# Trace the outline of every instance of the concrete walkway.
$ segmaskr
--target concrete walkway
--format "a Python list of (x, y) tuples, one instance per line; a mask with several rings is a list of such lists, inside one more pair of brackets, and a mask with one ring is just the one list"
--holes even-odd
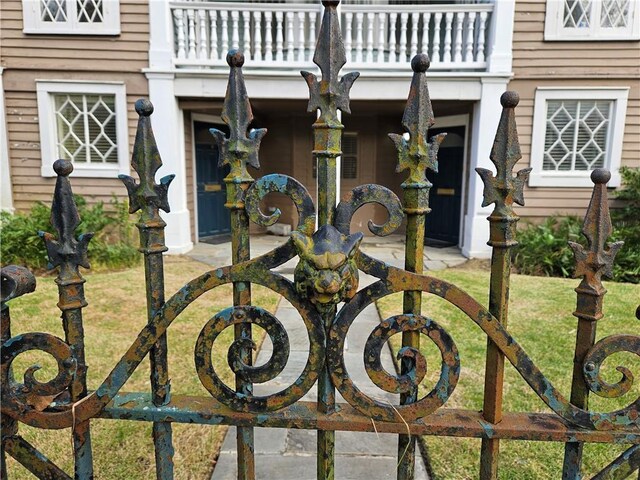
[[(316, 432), (311, 430), (255, 428), (255, 450), (256, 478), (263, 480), (316, 480)], [(397, 451), (397, 435), (362, 432), (336, 432), (336, 478), (353, 480), (396, 479)], [(281, 374), (272, 381), (254, 387), (256, 393), (262, 395), (276, 392), (293, 383), (305, 365), (309, 349), (309, 342), (303, 321), (295, 309), (284, 298), (280, 303), (275, 314), (288, 332), (291, 350), (287, 365)], [(373, 328), (381, 321), (375, 306), (371, 305), (359, 315), (349, 330), (345, 355), (345, 363), (351, 377), (361, 390), (379, 400), (397, 404), (399, 396), (384, 392), (372, 383), (365, 371), (362, 356), (365, 342)], [(403, 266), (404, 260), (403, 236), (397, 235), (383, 238), (365, 237), (362, 246), (362, 250), (378, 259), (397, 266)], [(237, 478), (235, 428), (231, 427), (227, 434), (211, 480), (233, 480)], [(211, 245), (200, 243), (188, 255), (197, 260), (216, 266), (230, 264), (230, 244)], [(432, 270), (441, 269), (463, 263), (465, 259), (456, 248), (439, 249), (425, 248), (425, 267)], [(256, 236), (251, 239), (252, 257), (265, 253), (286, 240), (286, 237)], [(258, 355), (256, 365), (264, 364), (272, 355), (272, 345), (267, 337)], [(417, 454), (416, 463), (416, 480), (428, 479), (423, 459)], [(276, 270), (291, 278), (298, 259), (294, 259)], [(390, 350), (384, 349), (382, 363), (387, 371), (394, 372)], [(377, 279), (360, 273), (360, 288), (369, 284)], [(315, 386), (303, 399), (316, 401), (317, 390)], [(346, 402), (338, 394), (337, 402)]]

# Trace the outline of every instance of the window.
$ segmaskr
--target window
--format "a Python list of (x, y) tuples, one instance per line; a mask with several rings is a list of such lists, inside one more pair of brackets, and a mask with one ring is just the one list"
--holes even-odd
[(129, 174), (125, 89), (123, 84), (108, 84), (65, 82), (37, 82), (38, 108), (41, 137), (42, 176), (55, 176), (52, 163), (59, 158), (70, 160), (74, 165), (74, 176), (95, 177), (115, 177), (119, 174)]
[(116, 35), (120, 33), (119, 10), (119, 0), (23, 0), (23, 7), (24, 33), (45, 34), (71, 34), (94, 35)]
[(547, 7), (545, 25), (545, 40), (579, 40), (590, 41), (613, 40), (629, 40), (640, 39), (640, 3), (636, 0), (547, 0)]
[(358, 179), (358, 137), (357, 133), (344, 133), (342, 140), (341, 174), (341, 179)]
[(620, 177), (618, 171), (621, 156), (628, 88), (574, 89), (552, 88), (539, 88), (536, 92), (535, 99), (532, 141), (530, 186), (552, 186), (573, 187), (590, 186), (589, 175), (594, 168), (606, 168), (611, 170), (612, 176), (609, 186), (620, 186)]

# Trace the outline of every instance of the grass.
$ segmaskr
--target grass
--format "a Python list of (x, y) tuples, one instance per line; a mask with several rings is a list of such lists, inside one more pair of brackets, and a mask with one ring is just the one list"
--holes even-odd
[[(547, 377), (568, 399), (570, 388), (577, 319), (570, 314), (575, 310), (577, 280), (513, 275), (510, 294), (509, 330)], [(462, 368), (459, 384), (446, 406), (481, 411), (484, 385), (484, 366), (486, 351), (486, 335), (470, 319), (438, 297), (424, 295), (423, 312), (441, 324), (451, 335), (459, 348)], [(558, 479), (561, 475), (564, 445), (558, 443), (523, 441), (501, 441), (500, 479)], [(436, 479), (465, 479), (478, 478), (480, 440), (439, 437), (425, 437)], [(598, 323), (598, 339), (614, 333), (638, 334), (639, 323), (634, 314), (640, 295), (640, 285), (607, 283), (608, 292), (604, 299), (605, 318)], [(516, 370), (507, 362), (504, 393), (504, 411), (550, 411), (518, 374)], [(487, 305), (489, 274), (485, 271), (450, 269), (432, 274), (459, 286)], [(595, 474), (625, 450), (623, 446), (590, 444), (585, 446), (584, 457), (585, 477)], [(637, 376), (640, 371), (639, 357), (628, 353), (617, 353), (605, 362), (605, 378), (611, 382), (617, 382), (621, 375), (614, 370), (617, 365), (627, 365)], [(631, 391), (620, 399), (604, 399), (591, 395), (590, 408), (597, 411), (608, 412), (627, 405), (640, 396), (640, 388), (637, 381)], [(427, 359), (429, 373), (421, 386), (422, 394), (434, 385), (438, 378), (440, 361), (436, 347), (429, 342), (421, 348)], [(379, 300), (378, 307), (383, 318), (402, 312), (402, 296), (397, 294)], [(391, 339), (396, 349), (399, 344), (400, 338), (398, 334)]]
[[(144, 271), (141, 266), (132, 269), (110, 273), (86, 274), (85, 292), (89, 305), (84, 310), (89, 389), (96, 389), (133, 341), (146, 322)], [(155, 477), (154, 457), (150, 422), (91, 420), (92, 440), (96, 479), (142, 479)], [(174, 321), (168, 332), (170, 373), (173, 393), (209, 396), (196, 375), (193, 355), (196, 339), (206, 321), (220, 310), (232, 305), (232, 286), (226, 285), (209, 292), (192, 304)], [(208, 479), (225, 431), (224, 427), (174, 424), (175, 479)], [(36, 292), (11, 302), (12, 334), (34, 331), (49, 332), (64, 339), (57, 302), (57, 288), (52, 277), (39, 277)], [(70, 430), (56, 431), (35, 429), (20, 425), (20, 434), (67, 472), (73, 472)], [(165, 280), (167, 296), (177, 291), (183, 284), (208, 270), (209, 266), (180, 257), (166, 257)], [(27, 366), (37, 363), (44, 367), (36, 376), (40, 381), (47, 381), (46, 374), (54, 371), (51, 356), (22, 354), (13, 365), (18, 379)], [(232, 374), (226, 363), (227, 348), (233, 337), (233, 328), (225, 330), (216, 343), (220, 356), (213, 359), (216, 370), (227, 383), (232, 384)], [(149, 391), (149, 363), (146, 358), (121, 391)], [(275, 311), (278, 295), (261, 287), (253, 287), (254, 302), (271, 311)], [(12, 478), (23, 479), (34, 477), (10, 458), (9, 469)]]

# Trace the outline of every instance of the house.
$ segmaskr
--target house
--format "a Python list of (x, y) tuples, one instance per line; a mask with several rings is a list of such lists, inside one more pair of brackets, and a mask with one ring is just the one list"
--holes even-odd
[[(3, 0), (1, 7), (1, 51), (0, 78), (3, 87), (0, 146), (2, 161), (2, 207), (25, 210), (36, 200), (49, 201), (54, 183), (52, 164), (57, 157), (74, 159), (74, 190), (97, 201), (126, 194), (116, 175), (128, 172), (136, 118), (133, 103), (138, 97), (149, 97), (156, 109), (152, 121), (164, 164), (159, 174), (177, 173), (170, 190), (171, 213), (167, 214), (167, 245), (175, 253), (187, 252), (198, 240), (230, 229), (224, 205), (224, 172), (219, 172), (209, 127), (223, 128), (220, 117), (227, 80), (226, 51), (232, 47), (245, 51), (244, 72), (257, 126), (269, 128), (260, 151), (261, 170), (254, 177), (275, 171), (296, 177), (315, 195), (315, 170), (311, 153), (313, 113), (307, 113), (308, 89), (298, 71), (313, 70), (312, 55), (321, 16), (320, 2), (220, 2), (105, 0)], [(346, 1), (339, 7), (348, 62), (342, 73), (358, 69), (361, 74), (351, 91), (351, 115), (343, 114), (344, 132), (339, 191), (344, 192), (362, 183), (380, 183), (401, 194), (402, 174), (395, 174), (396, 152), (386, 133), (402, 133), (401, 119), (411, 77), (410, 58), (420, 50), (430, 55), (429, 86), (437, 123), (431, 133), (449, 132), (439, 152), (440, 172), (432, 178), (431, 213), (427, 220), (429, 238), (458, 245), (466, 256), (488, 256), (488, 217), (491, 207), (481, 207), (482, 183), (474, 168), (494, 168), (488, 157), (501, 109), (498, 97), (507, 89), (518, 90), (521, 100), (516, 111), (523, 157), (516, 168), (533, 168), (525, 194), (526, 206), (517, 210), (523, 218), (537, 219), (557, 212), (582, 213), (590, 196), (589, 170), (604, 166), (613, 171), (610, 187), (620, 186), (620, 166), (640, 166), (640, 0), (560, 0), (390, 1)], [(264, 208), (282, 208), (282, 223), (295, 224), (295, 211), (284, 198), (273, 196)], [(353, 228), (365, 231), (368, 219), (384, 220), (383, 210), (367, 207), (355, 217)]]

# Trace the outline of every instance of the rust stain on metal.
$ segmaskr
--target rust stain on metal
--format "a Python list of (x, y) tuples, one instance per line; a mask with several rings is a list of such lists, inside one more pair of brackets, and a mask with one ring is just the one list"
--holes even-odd
[[(347, 60), (340, 32), (338, 1), (323, 1), (325, 9), (314, 59), (323, 76), (302, 72), (309, 88), (309, 111), (320, 111), (313, 127), (313, 155), (318, 164), (318, 210), (303, 184), (286, 175), (272, 174), (253, 180), (246, 166), (259, 167), (259, 146), (267, 130), (251, 128), (253, 117), (242, 70), (246, 58), (238, 51), (228, 52), (229, 80), (222, 117), (230, 132), (228, 136), (217, 130), (211, 132), (220, 149), (220, 166), (229, 165), (226, 206), (231, 210), (233, 265), (216, 268), (192, 280), (168, 298), (164, 297), (164, 227), (159, 210), (169, 211), (168, 189), (174, 175), (154, 180), (162, 163), (149, 120), (154, 108), (146, 99), (135, 103), (139, 118), (132, 164), (140, 178), (122, 177), (129, 194), (131, 214), (139, 211), (140, 249), (145, 259), (147, 323), (96, 391), (87, 391), (82, 310), (86, 303), (80, 266), (88, 268), (87, 247), (91, 234), (75, 236), (80, 220), (73, 201), (70, 179), (71, 163), (59, 160), (54, 167), (58, 175), (52, 210), (52, 224), (58, 236), (42, 233), (52, 267), (58, 268), (57, 284), (65, 338), (34, 332), (12, 335), (9, 301), (35, 289), (35, 279), (25, 268), (2, 267), (1, 325), (2, 477), (7, 478), (5, 456), (10, 454), (39, 478), (71, 478), (19, 436), (19, 423), (46, 429), (72, 428), (76, 479), (93, 476), (89, 422), (95, 418), (153, 422), (157, 478), (173, 478), (172, 423), (226, 424), (238, 426), (238, 478), (255, 479), (253, 427), (317, 429), (318, 433), (317, 478), (334, 479), (335, 431), (374, 431), (398, 434), (398, 479), (414, 477), (415, 435), (434, 435), (482, 438), (480, 479), (496, 479), (500, 439), (566, 442), (564, 478), (579, 478), (583, 442), (633, 444), (595, 478), (620, 478), (638, 469), (640, 436), (640, 399), (631, 400), (623, 409), (596, 412), (588, 407), (588, 394), (617, 399), (632, 391), (633, 374), (624, 364), (617, 368), (623, 377), (611, 384), (600, 375), (603, 362), (619, 352), (640, 353), (640, 337), (627, 334), (612, 335), (595, 342), (595, 325), (601, 320), (605, 290), (600, 279), (610, 273), (619, 243), (606, 244), (611, 228), (606, 195), (607, 171), (593, 172), (594, 190), (583, 228), (588, 247), (572, 244), (581, 283), (576, 290), (578, 324), (573, 382), (570, 399), (556, 388), (507, 329), (511, 249), (517, 244), (515, 204), (524, 205), (523, 188), (530, 169), (512, 171), (521, 157), (515, 121), (516, 92), (506, 92), (500, 99), (503, 109), (490, 158), (497, 171), (477, 169), (484, 183), (484, 206), (491, 204), (489, 243), (493, 251), (488, 307), (451, 283), (423, 274), (423, 248), (430, 188), (425, 169), (438, 170), (437, 151), (445, 136), (427, 137), (435, 121), (427, 87), (428, 58), (420, 53), (412, 61), (413, 76), (402, 124), (407, 135), (390, 135), (398, 151), (398, 172), (407, 171), (402, 202), (390, 189), (379, 185), (358, 185), (337, 203), (336, 160), (341, 154), (342, 125), (339, 112), (350, 113), (349, 92), (358, 74), (339, 75)], [(462, 371), (456, 340), (422, 307), (422, 293), (443, 299), (463, 312), (485, 334), (488, 344), (483, 412), (446, 409)], [(233, 284), (233, 305), (213, 315), (202, 328), (194, 350), (195, 370), (209, 397), (171, 396), (166, 334), (174, 320), (201, 295), (224, 284)], [(365, 369), (377, 388), (402, 395), (399, 405), (390, 405), (362, 392), (345, 367), (345, 336), (365, 306), (396, 292), (404, 293), (403, 313), (384, 320), (370, 332), (362, 352)], [(253, 386), (276, 378), (287, 365), (291, 348), (288, 332), (277, 317), (251, 302), (251, 285), (260, 285), (280, 294), (298, 310), (311, 345), (302, 371), (291, 384), (270, 395), (256, 395)], [(349, 231), (352, 217), (361, 206), (373, 203), (384, 206), (389, 216), (381, 226), (369, 221), (369, 230), (380, 237), (395, 232), (406, 218), (406, 249), (404, 269), (388, 265), (360, 251), (361, 234)], [(250, 258), (249, 223), (268, 227), (277, 221), (282, 212), (263, 213), (259, 204), (272, 191), (288, 196), (298, 213), (298, 225), (287, 243), (259, 257)], [(502, 411), (502, 380), (506, 359), (553, 413), (511, 413)], [(17, 355), (41, 350), (55, 359), (58, 370), (50, 381), (38, 382), (33, 366), (17, 378), (11, 368)], [(215, 341), (229, 327), (235, 338), (226, 355), (236, 379), (227, 386), (212, 366)], [(252, 325), (265, 329), (274, 346), (272, 357), (264, 365), (252, 365)], [(150, 391), (125, 393), (119, 391), (148, 355), (151, 362)], [(391, 335), (403, 336), (399, 372), (388, 372), (382, 367), (381, 353)], [(427, 365), (420, 343), (429, 341), (441, 352), (439, 365)], [(429, 367), (440, 371), (435, 385), (421, 397), (417, 393)], [(294, 283), (272, 270), (298, 256)], [(369, 287), (359, 288), (358, 269), (379, 279)], [(318, 385), (318, 402), (301, 401), (314, 385)], [(336, 405), (336, 390), (348, 403)]]

